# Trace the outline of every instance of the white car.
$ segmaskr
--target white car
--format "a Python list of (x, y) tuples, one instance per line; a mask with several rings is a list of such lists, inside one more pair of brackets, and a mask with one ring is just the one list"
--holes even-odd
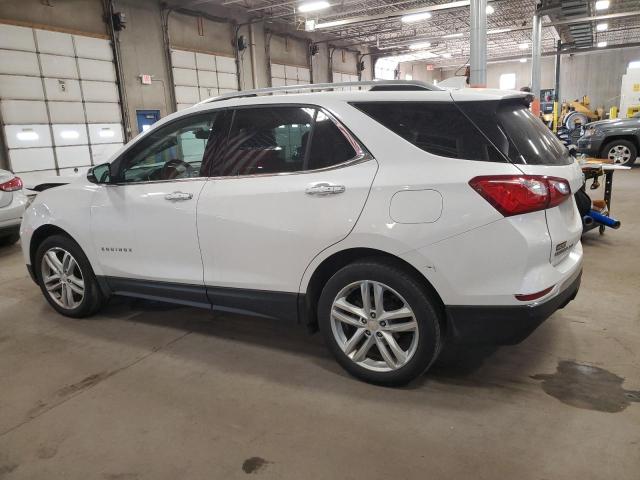
[(427, 370), (446, 341), (512, 343), (522, 340), (553, 312), (576, 297), (582, 272), (581, 220), (573, 195), (583, 184), (582, 172), (560, 143), (529, 110), (523, 93), (495, 91), (407, 91), (407, 85), (390, 83), (367, 91), (319, 92), (264, 96), (260, 90), (227, 95), (168, 116), (125, 146), (110, 163), (94, 167), (87, 179), (40, 193), (27, 211), (22, 226), (22, 244), (26, 263), (48, 302), (61, 314), (79, 318), (96, 312), (111, 295), (124, 295), (290, 321), (321, 330), (331, 351), (345, 370), (366, 381), (390, 385), (406, 383)]
[(6, 170), (0, 170), (0, 245), (5, 245), (12, 244), (18, 241), (21, 221), (27, 203), (27, 199), (23, 192), (23, 185), (22, 180), (11, 172)]

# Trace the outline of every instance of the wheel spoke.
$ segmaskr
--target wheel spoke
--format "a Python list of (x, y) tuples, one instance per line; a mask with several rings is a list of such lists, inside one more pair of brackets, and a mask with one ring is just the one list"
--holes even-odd
[(373, 302), (373, 307), (376, 314), (378, 321), (383, 314), (384, 312), (383, 298), (384, 288), (380, 283), (374, 283), (373, 288), (374, 293)]
[(367, 318), (370, 314), (371, 310), (370, 285), (369, 281), (363, 281), (360, 285), (362, 301), (363, 303), (363, 309)]
[(405, 306), (399, 309), (385, 312), (379, 318), (380, 321), (384, 320), (385, 321), (391, 321), (400, 319), (404, 318), (413, 317), (413, 312)]
[(334, 302), (334, 306), (340, 309), (359, 317), (366, 317), (363, 309), (356, 306), (347, 301), (346, 298), (342, 297)]
[(417, 323), (414, 319), (410, 321), (400, 323), (388, 324), (384, 327), (381, 327), (382, 330), (388, 332), (409, 332), (417, 330)]
[(350, 355), (351, 353), (365, 334), (365, 329), (359, 327), (353, 335), (345, 344), (343, 350), (346, 355)]
[(80, 278), (79, 278), (74, 275), (71, 275), (66, 278), (71, 282), (71, 283), (82, 289), (84, 289), (84, 281)]
[(342, 322), (352, 326), (361, 327), (361, 323), (359, 320), (349, 316), (343, 313), (339, 310), (335, 308), (332, 311), (332, 316), (336, 319)]
[(383, 338), (375, 336), (375, 340), (376, 344), (380, 353), (387, 365), (391, 369), (396, 369), (396, 364)]
[(65, 272), (65, 274), (70, 275), (72, 275), (77, 265), (76, 261), (75, 260), (70, 254), (69, 257), (67, 261)]
[(356, 362), (360, 362), (365, 359), (367, 354), (371, 348), (375, 343), (374, 336), (369, 336), (365, 341), (355, 353), (351, 359)]
[(59, 280), (58, 282), (55, 283), (50, 285), (46, 285), (46, 290), (50, 292), (56, 291), (57, 290), (61, 288), (62, 284)]
[(404, 364), (406, 360), (406, 354), (402, 348), (398, 344), (392, 334), (386, 332), (382, 332), (383, 338), (386, 342), (396, 358), (397, 362), (398, 366)]
[(65, 299), (65, 303), (68, 308), (69, 306), (69, 308), (73, 306), (75, 302), (73, 296), (73, 292), (69, 285), (67, 285), (69, 284), (63, 285), (63, 291)]
[(72, 282), (68, 282), (67, 285), (68, 288), (72, 291), (80, 295), (83, 295), (84, 291), (83, 288), (80, 287)]
[(47, 264), (51, 270), (59, 274), (63, 272), (62, 264), (58, 259), (54, 252), (50, 251), (46, 253), (45, 257), (44, 257)]

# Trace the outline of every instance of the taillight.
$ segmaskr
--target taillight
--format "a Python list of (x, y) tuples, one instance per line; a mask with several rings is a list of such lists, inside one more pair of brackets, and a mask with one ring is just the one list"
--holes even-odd
[(23, 184), (22, 180), (18, 177), (14, 177), (14, 178), (4, 183), (0, 183), (0, 190), (3, 191), (7, 192), (11, 192), (19, 190), (23, 188)]
[(554, 207), (569, 198), (571, 191), (569, 183), (562, 178), (533, 175), (497, 175), (495, 176), (479, 176), (469, 180), (469, 185), (504, 216), (510, 216), (528, 213)]
[(517, 300), (524, 301), (528, 301), (535, 300), (542, 297), (546, 295), (552, 290), (554, 286), (552, 286), (540, 291), (535, 293), (529, 294), (516, 294), (515, 297)]

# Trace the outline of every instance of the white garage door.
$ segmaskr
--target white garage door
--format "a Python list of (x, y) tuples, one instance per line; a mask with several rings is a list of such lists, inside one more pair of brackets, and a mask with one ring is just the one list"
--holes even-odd
[(172, 49), (171, 54), (176, 101), (178, 110), (189, 107), (198, 102), (217, 95), (238, 90), (238, 80), (235, 59), (231, 57), (176, 49)]
[(103, 163), (123, 142), (123, 131), (115, 69), (110, 42), (105, 39), (17, 26), (0, 24), (0, 112), (8, 150), (9, 167), (29, 184), (41, 178), (56, 175), (82, 175), (92, 165)]
[(311, 83), (310, 69), (304, 66), (288, 65), (275, 63), (271, 63), (271, 81), (273, 87), (289, 85), (302, 85)]

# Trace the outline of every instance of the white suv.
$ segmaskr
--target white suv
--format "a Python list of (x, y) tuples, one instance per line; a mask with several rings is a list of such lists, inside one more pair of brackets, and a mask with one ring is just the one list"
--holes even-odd
[(253, 314), (320, 328), (331, 351), (346, 370), (364, 380), (388, 385), (405, 383), (424, 372), (435, 360), (444, 341), (510, 343), (521, 341), (553, 312), (576, 297), (582, 271), (581, 220), (572, 194), (584, 184), (581, 170), (557, 139), (528, 110), (527, 99), (519, 93), (494, 91), (405, 90), (414, 86), (386, 84), (368, 91), (318, 92), (263, 96), (257, 91), (219, 97), (169, 116), (122, 148), (109, 164), (94, 167), (87, 179), (40, 193), (26, 213), (22, 226), (22, 247), (29, 270), (53, 308), (66, 316), (81, 317), (94, 313), (112, 295), (127, 295), (222, 311)]

